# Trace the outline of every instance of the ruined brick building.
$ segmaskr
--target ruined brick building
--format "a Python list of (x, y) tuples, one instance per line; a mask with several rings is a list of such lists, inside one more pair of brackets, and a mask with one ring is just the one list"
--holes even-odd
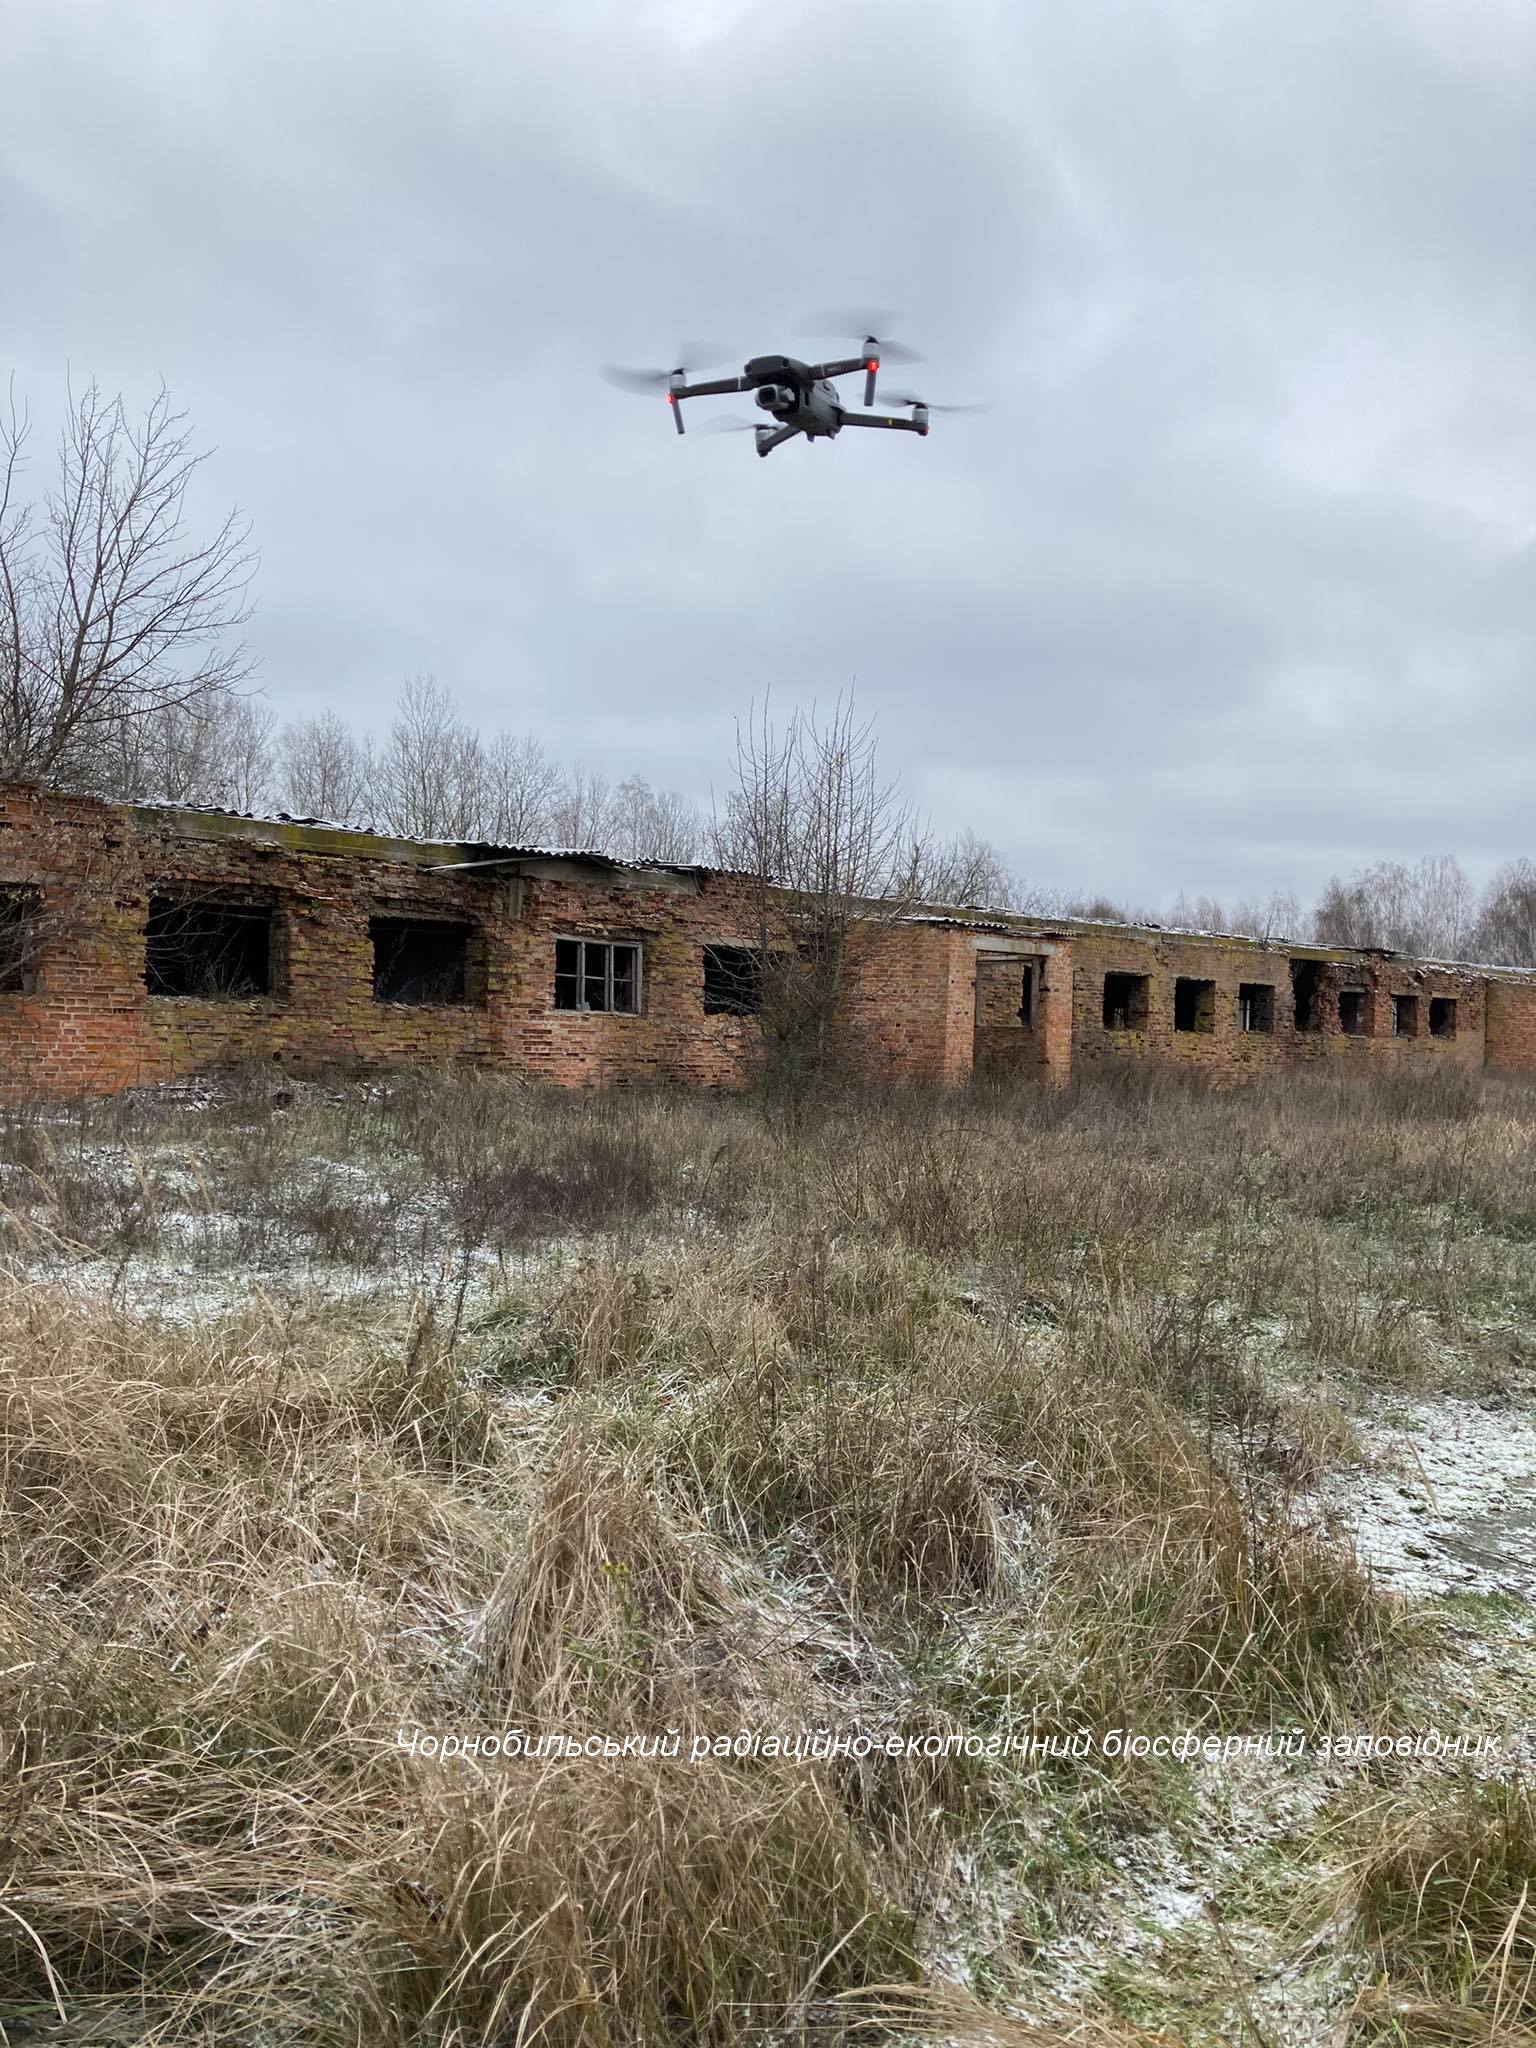
[[(699, 866), (623, 863), (593, 852), (407, 842), (315, 823), (143, 805), (121, 805), (16, 785), (0, 788), (0, 1082), (8, 1096), (97, 1094), (247, 1060), (278, 1060), (294, 1073), (471, 1061), (570, 1086), (637, 1080), (732, 1086), (746, 1077), (759, 1026), (754, 1015), (758, 891), (751, 878)], [(857, 963), (840, 1022), (848, 1058), (874, 1077), (959, 1085), (975, 1074), (1064, 1081), (1073, 1073), (1151, 1057), (1233, 1077), (1316, 1060), (1431, 1072), (1447, 1065), (1536, 1070), (1536, 975), (1404, 959), (1390, 954), (1088, 922), (934, 910), (885, 928)]]

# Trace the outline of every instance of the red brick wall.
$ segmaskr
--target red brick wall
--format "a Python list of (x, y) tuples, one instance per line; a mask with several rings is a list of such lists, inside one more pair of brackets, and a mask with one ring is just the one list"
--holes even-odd
[(1536, 981), (1490, 979), (1487, 984), (1486, 1060), (1490, 1067), (1514, 1071), (1536, 1071)]
[[(1048, 953), (1000, 952), (979, 941), (975, 962), (976, 988), (976, 1071), (994, 1078), (1023, 1077), (1063, 1081), (1071, 1068), (1072, 1032), (1070, 955), (1058, 941)], [(1026, 965), (1033, 969), (1033, 1016), (1027, 1026), (1021, 1018), (1022, 978)]]
[[(1483, 1064), (1484, 986), (1480, 976), (1405, 961), (1334, 957), (1313, 949), (1285, 950), (1181, 935), (1073, 934), (1073, 1060), (1079, 1071), (1123, 1061), (1152, 1058), (1234, 1079), (1304, 1062), (1328, 1060), (1381, 1070)], [(1103, 1021), (1104, 976), (1112, 972), (1147, 975), (1149, 983), (1145, 1029), (1106, 1031)], [(1175, 981), (1181, 977), (1214, 983), (1210, 1031), (1174, 1029)], [(1300, 1031), (1294, 1024), (1291, 959), (1313, 958), (1318, 969), (1313, 1009), (1318, 1028)], [(1273, 988), (1273, 1028), (1268, 1033), (1238, 1029), (1238, 992), (1244, 982)], [(1418, 1036), (1392, 1037), (1390, 996), (1395, 993), (1418, 996)], [(1344, 987), (1363, 990), (1366, 1032), (1354, 1036), (1341, 1029), (1338, 996)], [(1442, 994), (1456, 1000), (1456, 1037), (1436, 1039), (1429, 1034), (1429, 999)]]
[[(505, 870), (433, 871), (476, 850), (411, 845), (364, 834), (105, 804), (12, 786), (0, 788), (0, 882), (41, 888), (42, 944), (34, 986), (0, 996), (0, 1090), (12, 1095), (104, 1092), (240, 1060), (274, 1058), (297, 1072), (346, 1065), (397, 1067), (463, 1060), (498, 1062), (563, 1086), (638, 1081), (734, 1086), (745, 1079), (759, 1038), (756, 1020), (703, 1013), (703, 947), (755, 941), (756, 886), (740, 876), (647, 873), (551, 860), (529, 863), (515, 880)], [(1071, 1071), (1154, 1057), (1231, 1078), (1320, 1059), (1388, 1069), (1481, 1065), (1486, 1037), (1489, 1063), (1536, 1071), (1536, 986), (1416, 963), (1162, 934), (1053, 928), (986, 936), (957, 925), (906, 923), (866, 937), (850, 960), (840, 1038), (851, 1061), (873, 1079), (962, 1084), (978, 1063), (1062, 1081)], [(271, 900), (278, 973), (271, 996), (236, 1002), (149, 996), (144, 984), (145, 922), (152, 894), (180, 883)], [(385, 1005), (373, 1001), (370, 915), (452, 916), (474, 925), (470, 1001), (456, 1005)], [(559, 936), (633, 941), (643, 948), (644, 1002), (635, 1017), (555, 1010), (554, 947)], [(1107, 1033), (1102, 1024), (1103, 976), (1115, 970), (1148, 976), (1145, 1028)], [(999, 938), (1010, 951), (1048, 945), (1031, 1032), (1017, 1027), (1017, 962), (988, 964)], [(1180, 974), (1214, 983), (1211, 1031), (1174, 1030), (1174, 982)], [(1298, 1033), (1292, 1021), (1290, 959), (1316, 959), (1318, 1030)], [(1243, 981), (1274, 986), (1274, 1031), (1240, 1033), (1236, 995)], [(1337, 994), (1345, 985), (1363, 989), (1369, 1036), (1340, 1030)], [(1419, 1035), (1411, 1040), (1390, 1035), (1393, 993), (1419, 997)], [(1429, 1035), (1429, 999), (1441, 994), (1457, 1002), (1455, 1039)]]
[[(35, 988), (0, 995), (1, 1085), (9, 1095), (95, 1093), (174, 1077), (238, 1060), (275, 1058), (295, 1072), (341, 1065), (401, 1067), (464, 1059), (504, 1061), (559, 1083), (631, 1080), (740, 1081), (757, 1028), (751, 1020), (703, 1015), (702, 946), (713, 940), (747, 942), (755, 925), (743, 882), (730, 877), (655, 879), (578, 869), (581, 880), (429, 872), (457, 850), (413, 847), (371, 836), (114, 806), (10, 787), (0, 791), (0, 881), (42, 886), (42, 918)], [(274, 950), (282, 968), (271, 996), (234, 1001), (149, 996), (144, 984), (145, 923), (151, 894), (176, 883), (262, 895), (274, 901)], [(454, 916), (474, 923), (472, 1001), (459, 1005), (395, 1005), (373, 1001), (370, 915)], [(644, 1008), (637, 1017), (554, 1011), (554, 936), (564, 935), (636, 939), (644, 946)]]
[(975, 972), (972, 934), (962, 929), (906, 923), (866, 936), (853, 952), (847, 972), (840, 1035), (849, 1062), (872, 1079), (957, 1085), (970, 1077), (975, 1037)]
[[(752, 885), (732, 876), (703, 876), (696, 892), (625, 882), (601, 888), (554, 879), (528, 881), (524, 923), (515, 934), (516, 970), (497, 1019), (501, 1055), (542, 1078), (568, 1085), (647, 1081), (729, 1086), (743, 1083), (759, 1034), (754, 1018), (705, 1014), (703, 1003), (703, 948), (711, 943), (752, 944), (759, 909)], [(560, 1011), (553, 1007), (554, 942), (560, 936), (637, 940), (643, 947), (644, 997), (641, 1016)]]

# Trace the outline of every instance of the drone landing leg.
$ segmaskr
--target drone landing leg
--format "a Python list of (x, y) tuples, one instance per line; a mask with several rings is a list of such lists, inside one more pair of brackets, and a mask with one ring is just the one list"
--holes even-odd
[(757, 441), (756, 449), (759, 456), (765, 456), (778, 446), (792, 438), (802, 431), (798, 426), (784, 426), (767, 435), (760, 435)]

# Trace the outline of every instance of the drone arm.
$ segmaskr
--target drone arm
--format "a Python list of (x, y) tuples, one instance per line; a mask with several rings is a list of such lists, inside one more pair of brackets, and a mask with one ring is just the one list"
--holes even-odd
[(828, 379), (848, 374), (868, 371), (870, 358), (866, 355), (809, 366), (809, 375), (813, 380)]
[(720, 379), (694, 384), (688, 384), (674, 389), (671, 394), (675, 400), (697, 396), (731, 394), (755, 388), (755, 381), (744, 376), (729, 379)]
[(926, 423), (920, 424), (914, 420), (892, 415), (843, 411), (839, 423), (841, 427), (859, 427), (882, 428), (913, 432), (926, 436), (928, 429)]
[(793, 438), (802, 431), (799, 427), (791, 425), (781, 427), (769, 434), (759, 433), (755, 450), (759, 456), (765, 456), (776, 447)]
[(692, 385), (682, 381), (682, 372), (676, 372), (667, 393), (677, 433), (681, 435), (685, 432), (681, 403), (684, 398), (703, 395), (729, 394), (753, 388), (752, 380), (745, 377), (710, 381)]

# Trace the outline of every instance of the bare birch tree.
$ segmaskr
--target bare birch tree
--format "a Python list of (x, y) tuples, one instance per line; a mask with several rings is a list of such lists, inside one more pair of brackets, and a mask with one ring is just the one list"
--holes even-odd
[(555, 807), (562, 787), (561, 771), (531, 734), (515, 735), (504, 731), (497, 734), (484, 751), (484, 789), (480, 836), (499, 845), (522, 845), (544, 843), (551, 831)]
[(1524, 858), (1509, 862), (1499, 870), (1484, 892), (1470, 948), (1476, 960), (1495, 965), (1536, 968), (1536, 864)]
[(1457, 958), (1465, 954), (1475, 920), (1476, 900), (1470, 881), (1452, 855), (1426, 856), (1413, 867), (1385, 860), (1356, 873), (1347, 883), (1334, 876), (1327, 886), (1313, 915), (1313, 935), (1320, 943), (1362, 947), (1382, 947), (1411, 956)]
[(814, 710), (796, 710), (784, 726), (775, 726), (766, 703), (737, 728), (733, 785), (713, 823), (714, 860), (757, 878), (763, 1024), (780, 1073), (814, 1078), (835, 1061), (837, 1015), (852, 973), (880, 933), (911, 912), (920, 895), (925, 849), (910, 806), (897, 784), (880, 773), (873, 719), (858, 718), (852, 695), (840, 698), (825, 721)]
[(562, 783), (552, 807), (551, 830), (557, 843), (571, 849), (607, 850), (620, 830), (621, 816), (615, 791), (607, 776), (578, 764)]
[(359, 740), (332, 710), (290, 722), (279, 736), (274, 777), (280, 803), (292, 814), (348, 825), (373, 821), (376, 762), (368, 738)]
[(699, 859), (705, 826), (695, 806), (676, 790), (655, 791), (645, 776), (627, 776), (614, 793), (615, 826), (609, 850), (629, 860), (686, 863)]
[(111, 779), (115, 741), (124, 729), (171, 709), (189, 710), (236, 689), (251, 671), (250, 657), (230, 637), (251, 615), (246, 593), (255, 567), (247, 523), (233, 512), (205, 539), (190, 535), (184, 519), (186, 492), (205, 456), (194, 452), (185, 414), (176, 412), (164, 387), (137, 418), (93, 384), (70, 405), (53, 484), (34, 500), (25, 493), (29, 420), (13, 399), (0, 422), (0, 772), (13, 777), (98, 789)]
[(477, 733), (460, 718), (452, 695), (430, 674), (419, 674), (405, 685), (378, 763), (376, 801), (382, 824), (403, 837), (419, 839), (471, 839), (479, 836), (485, 779), (485, 749)]
[(270, 801), (273, 785), (272, 712), (262, 699), (246, 695), (220, 692), (189, 704), (171, 704), (112, 728), (103, 736), (96, 764), (101, 792), (133, 799), (219, 806), (242, 812), (258, 811)]
[(922, 897), (933, 903), (963, 907), (1005, 909), (1012, 905), (1021, 888), (996, 846), (967, 827), (932, 846), (919, 880)]

